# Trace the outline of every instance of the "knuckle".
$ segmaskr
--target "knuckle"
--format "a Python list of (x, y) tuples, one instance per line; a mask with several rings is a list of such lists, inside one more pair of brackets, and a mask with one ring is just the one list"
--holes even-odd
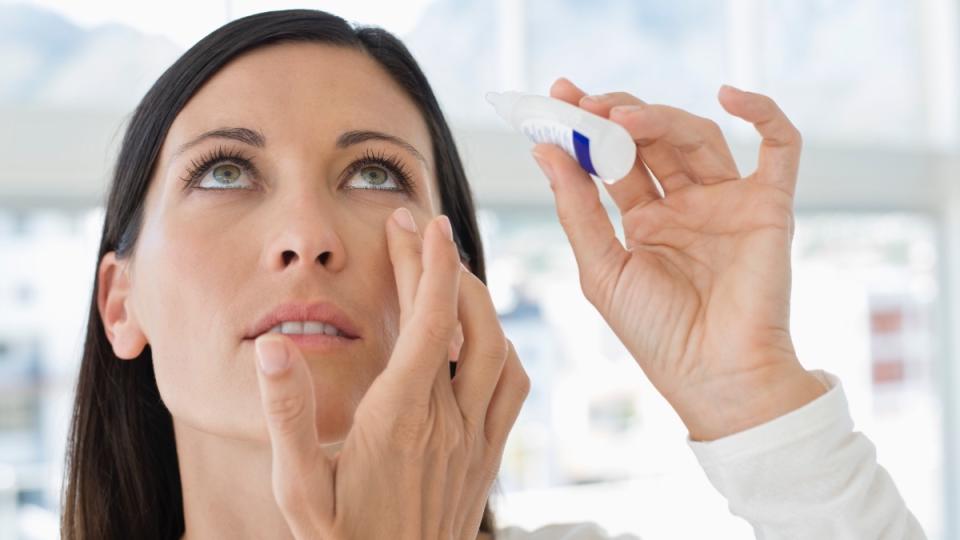
[(511, 359), (510, 363), (516, 367), (517, 376), (516, 376), (518, 388), (524, 396), (528, 395), (531, 389), (531, 381), (529, 376), (519, 359), (512, 343), (509, 339), (505, 339)]
[(779, 108), (776, 102), (772, 98), (767, 95), (763, 94), (756, 94), (758, 102), (762, 108), (771, 112), (776, 112)]
[(303, 396), (297, 395), (286, 396), (269, 400), (266, 404), (266, 412), (268, 416), (275, 425), (282, 429), (289, 429), (297, 419), (305, 413), (307, 405), (307, 401)]
[(723, 133), (721, 127), (717, 122), (712, 119), (704, 118), (703, 120), (706, 132), (710, 135), (714, 137), (722, 137)]
[(615, 91), (604, 94), (604, 98), (609, 101), (617, 103), (634, 103), (639, 102), (639, 99), (627, 92), (623, 91)]
[(560, 209), (558, 212), (558, 220), (562, 228), (566, 231), (570, 231), (574, 230), (577, 223), (577, 217), (564, 209)]
[(790, 130), (791, 135), (790, 136), (792, 141), (796, 146), (801, 147), (803, 144), (803, 137), (800, 131), (791, 123), (787, 120)]
[(458, 323), (457, 319), (445, 310), (439, 309), (428, 313), (423, 318), (423, 331), (427, 340), (432, 343), (439, 344), (446, 346), (453, 337)]
[(521, 366), (520, 373), (518, 377), (518, 387), (520, 392), (524, 398), (528, 396), (531, 390), (532, 384), (529, 376)]
[(492, 361), (501, 361), (507, 356), (509, 349), (506, 339), (502, 334), (502, 330), (496, 329), (497, 336), (492, 336), (490, 340), (486, 340), (481, 353), (483, 360)]

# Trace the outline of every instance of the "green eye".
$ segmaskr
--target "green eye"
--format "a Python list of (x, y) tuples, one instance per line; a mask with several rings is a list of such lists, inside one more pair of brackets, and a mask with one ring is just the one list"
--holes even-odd
[(212, 171), (214, 179), (221, 184), (228, 184), (236, 180), (240, 175), (242, 171), (235, 165), (229, 163), (225, 163), (215, 167)]
[(354, 190), (377, 191), (410, 195), (414, 193), (413, 184), (401, 161), (398, 158), (369, 150), (362, 157), (351, 163), (346, 173), (350, 178), (345, 185), (346, 189)]
[(360, 172), (363, 179), (373, 185), (381, 185), (388, 180), (388, 174), (383, 168), (375, 166), (369, 166), (362, 168)]

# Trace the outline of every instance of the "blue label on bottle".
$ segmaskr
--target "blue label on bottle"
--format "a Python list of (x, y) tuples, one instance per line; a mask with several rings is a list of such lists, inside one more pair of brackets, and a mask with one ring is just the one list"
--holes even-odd
[(590, 157), (589, 140), (587, 137), (575, 130), (572, 130), (573, 141), (573, 145), (577, 159), (582, 168), (592, 175), (597, 175)]

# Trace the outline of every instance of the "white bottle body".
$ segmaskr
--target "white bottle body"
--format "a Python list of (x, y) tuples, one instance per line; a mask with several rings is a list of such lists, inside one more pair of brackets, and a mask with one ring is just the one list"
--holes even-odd
[(585, 171), (602, 179), (605, 183), (612, 184), (626, 176), (636, 161), (636, 145), (629, 133), (621, 125), (560, 100), (543, 96), (513, 92), (498, 93), (490, 92), (486, 97), (500, 116), (535, 143), (549, 143), (558, 145), (577, 161)]

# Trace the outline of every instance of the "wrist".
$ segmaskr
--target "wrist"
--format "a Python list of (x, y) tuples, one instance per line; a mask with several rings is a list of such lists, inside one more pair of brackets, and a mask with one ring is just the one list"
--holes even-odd
[(684, 395), (668, 399), (689, 431), (690, 438), (695, 441), (711, 441), (749, 429), (780, 417), (809, 403), (825, 393), (828, 389), (814, 375), (804, 369), (797, 359), (790, 360), (755, 368), (747, 373), (738, 374), (716, 381), (688, 388)]

